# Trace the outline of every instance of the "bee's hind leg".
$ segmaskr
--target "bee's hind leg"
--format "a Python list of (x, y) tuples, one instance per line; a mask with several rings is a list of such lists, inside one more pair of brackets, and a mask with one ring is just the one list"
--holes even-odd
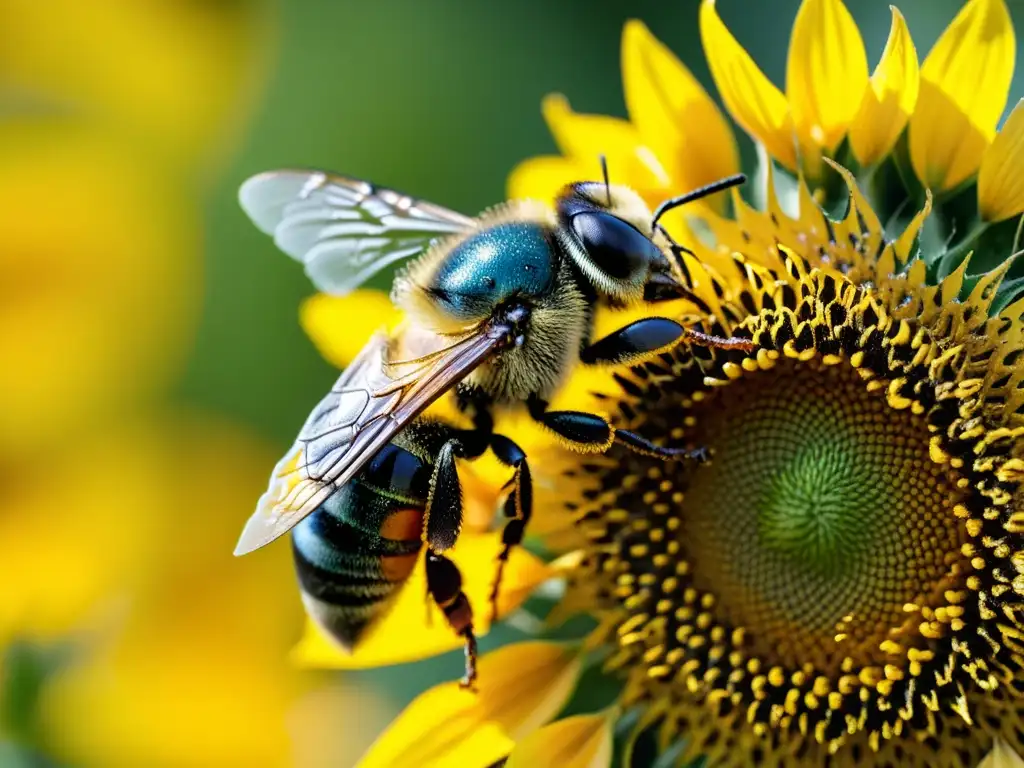
[(504, 515), (508, 520), (503, 529), (502, 536), (503, 546), (498, 558), (498, 568), (490, 595), (491, 617), (492, 623), (497, 617), (497, 601), (504, 569), (512, 548), (522, 543), (525, 530), (532, 513), (532, 479), (525, 452), (512, 440), (502, 435), (494, 434), (491, 439), (491, 447), (494, 454), (502, 463), (515, 469), (515, 473), (509, 483), (512, 489), (504, 505)]
[(472, 608), (462, 588), (462, 577), (457, 565), (443, 554), (428, 550), (426, 558), (426, 574), (428, 593), (444, 614), (449, 624), (458, 635), (465, 639), (465, 672), (460, 684), (462, 688), (473, 688), (476, 678), (477, 644), (473, 626), (473, 617)]
[(436, 457), (424, 522), (423, 536), (428, 548), (426, 559), (427, 594), (441, 610), (450, 626), (465, 642), (465, 673), (460, 685), (472, 689), (476, 676), (477, 643), (473, 627), (473, 614), (472, 607), (462, 588), (462, 577), (457, 565), (442, 553), (455, 545), (462, 523), (462, 493), (455, 461), (456, 457), (473, 457), (482, 453), (487, 445), (477, 446), (475, 439), (465, 442), (453, 437), (442, 446)]

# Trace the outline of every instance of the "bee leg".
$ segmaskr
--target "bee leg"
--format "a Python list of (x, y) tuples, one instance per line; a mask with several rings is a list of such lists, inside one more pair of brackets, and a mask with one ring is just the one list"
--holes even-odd
[(528, 411), (533, 419), (539, 422), (562, 438), (572, 449), (585, 453), (602, 452), (612, 445), (614, 440), (615, 430), (607, 420), (600, 416), (579, 411), (547, 411), (548, 403), (535, 397), (527, 399)]
[(751, 340), (737, 337), (725, 338), (707, 334), (688, 328), (670, 319), (661, 317), (650, 317), (635, 321), (591, 344), (580, 352), (580, 361), (587, 365), (610, 364), (627, 364), (673, 346), (681, 340), (693, 345), (731, 350), (736, 349), (751, 351), (755, 346)]
[(462, 687), (471, 688), (476, 678), (476, 664), (477, 648), (473, 625), (472, 607), (462, 588), (462, 577), (456, 565), (442, 553), (454, 546), (461, 528), (463, 507), (461, 489), (455, 459), (459, 457), (474, 457), (486, 450), (486, 442), (473, 439), (476, 433), (467, 433), (467, 443), (454, 438), (447, 441), (438, 452), (431, 481), (431, 488), (424, 518), (423, 536), (428, 548), (426, 563), (427, 590), (434, 603), (438, 605), (452, 629), (465, 640), (466, 672), (461, 682)]
[(580, 352), (580, 361), (586, 365), (613, 364), (628, 363), (673, 345), (685, 335), (686, 329), (680, 324), (667, 318), (659, 317), (650, 317), (635, 321), (592, 343)]
[(503, 528), (502, 537), (503, 546), (498, 558), (498, 567), (495, 579), (490, 595), (491, 617), (492, 623), (497, 617), (497, 601), (504, 569), (512, 548), (522, 543), (526, 525), (530, 522), (532, 511), (532, 479), (524, 451), (512, 440), (502, 435), (494, 434), (491, 439), (491, 447), (494, 454), (502, 463), (515, 469), (511, 482), (512, 490), (505, 502), (503, 511), (508, 521)]
[(443, 552), (454, 546), (461, 528), (463, 511), (461, 486), (455, 461), (456, 458), (472, 457), (464, 448), (463, 444), (457, 439), (452, 439), (444, 443), (436, 456), (424, 521), (423, 539), (434, 551)]
[(684, 339), (691, 345), (717, 348), (727, 350), (740, 350), (748, 352), (755, 350), (755, 343), (750, 339), (739, 337), (732, 337), (726, 338), (704, 333), (688, 328), (684, 328)]
[(477, 643), (473, 628), (473, 619), (472, 608), (462, 588), (462, 576), (457, 566), (443, 554), (428, 549), (426, 560), (426, 576), (429, 594), (444, 614), (449, 624), (465, 641), (465, 673), (459, 685), (464, 688), (472, 688), (476, 679)]
[(567, 441), (573, 449), (583, 452), (599, 452), (608, 449), (614, 441), (637, 453), (667, 460), (678, 459), (692, 459), (703, 463), (707, 458), (706, 448), (690, 449), (659, 446), (633, 432), (614, 428), (603, 416), (577, 411), (546, 411), (547, 404), (538, 399), (530, 399), (527, 404), (532, 417)]
[(693, 460), (704, 464), (709, 458), (708, 449), (702, 446), (694, 449), (659, 446), (631, 431), (625, 430), (616, 430), (614, 436), (615, 442), (619, 443), (636, 453), (666, 460), (687, 459)]

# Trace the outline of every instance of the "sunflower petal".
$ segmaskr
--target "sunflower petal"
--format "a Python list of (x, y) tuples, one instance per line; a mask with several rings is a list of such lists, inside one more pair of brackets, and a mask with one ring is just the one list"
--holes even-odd
[(386, 326), (393, 327), (401, 316), (385, 292), (372, 289), (358, 289), (351, 294), (341, 297), (318, 293), (304, 301), (300, 309), (300, 323), (323, 357), (338, 368), (346, 367), (365, 345), (373, 333)]
[[(427, 658), (462, 646), (462, 641), (447, 624), (434, 606), (428, 606), (423, 557), (421, 556), (408, 580), (399, 591), (386, 615), (370, 628), (351, 654), (345, 652), (322, 630), (310, 620), (304, 636), (293, 652), (293, 660), (302, 667), (319, 668), (356, 669), (382, 666)], [(478, 636), (486, 635), (490, 628), (489, 593), (495, 577), (497, 558), (501, 548), (501, 536), (495, 533), (475, 534), (465, 530), (449, 554), (463, 574), (463, 587), (474, 610), (474, 628)], [(498, 603), (498, 616), (504, 616), (518, 608), (535, 587), (554, 574), (548, 566), (520, 546), (513, 550), (505, 568)]]
[(641, 139), (636, 129), (629, 121), (604, 115), (578, 113), (572, 110), (566, 97), (561, 94), (550, 94), (542, 100), (542, 114), (560, 151), (567, 157), (596, 161), (603, 154), (609, 156), (634, 154)]
[(561, 768), (606, 768), (611, 765), (612, 751), (612, 719), (609, 714), (574, 716), (557, 721), (542, 728), (516, 745), (506, 764), (506, 768), (539, 768), (543, 766), (557, 766)]
[(999, 221), (1024, 212), (1024, 178), (1019, 170), (1024, 164), (1024, 98), (1017, 105), (983, 156), (978, 179), (978, 195), (980, 216), (987, 221)]
[(715, 0), (703, 0), (700, 10), (700, 27), (703, 46), (712, 75), (725, 105), (740, 126), (766, 147), (773, 157), (791, 170), (796, 170), (796, 153), (793, 134), (793, 122), (785, 96), (766, 77), (720, 19), (715, 8)]
[(360, 763), (360, 768), (402, 765), (432, 766), (451, 765), (489, 765), (507, 755), (517, 739), (526, 738), (560, 711), (573, 691), (581, 669), (581, 658), (574, 648), (559, 644), (536, 641), (510, 645), (483, 656), (479, 663), (478, 692), (462, 690), (456, 683), (445, 683), (427, 691), (411, 703), (373, 745)]
[(987, 145), (991, 141), (1007, 100), (1015, 59), (1015, 38), (1010, 16), (1003, 0), (970, 0), (938, 40), (921, 67), (921, 79), (918, 103), (910, 120), (909, 143), (911, 161), (917, 175), (925, 185), (936, 191), (943, 191), (957, 186), (977, 171)]
[(832, 153), (846, 134), (869, 82), (866, 52), (858, 29), (851, 15), (840, 0), (804, 0), (798, 12), (791, 37), (787, 64), (786, 91), (795, 127), (803, 142)]
[(892, 7), (892, 23), (886, 46), (871, 78), (849, 133), (851, 147), (856, 158), (864, 166), (873, 165), (889, 154), (907, 124), (916, 104), (919, 90), (919, 68), (917, 54), (904, 18), (897, 8)]
[[(631, 121), (637, 128), (643, 141), (664, 164), (677, 188), (695, 188), (737, 172), (739, 168), (738, 151), (731, 130), (717, 106), (682, 62), (639, 21), (631, 20), (624, 26), (622, 42), (622, 65), (625, 99)], [(692, 130), (692, 126), (700, 126), (700, 130)]]
[(605, 157), (610, 180), (628, 185), (649, 201), (660, 201), (668, 195), (672, 180), (662, 164), (660, 157), (652, 148), (643, 144), (640, 133), (632, 123), (618, 118), (574, 112), (563, 95), (551, 94), (542, 101), (542, 112), (556, 142), (563, 153), (577, 162), (580, 168), (579, 176), (571, 181), (600, 179), (602, 175), (601, 158)]
[(996, 739), (991, 752), (978, 764), (978, 768), (1024, 768), (1024, 760), (1002, 739)]
[(585, 177), (585, 171), (582, 163), (574, 159), (557, 156), (538, 156), (520, 162), (512, 171), (507, 182), (507, 195), (509, 199), (516, 200), (532, 199), (551, 204), (566, 185)]

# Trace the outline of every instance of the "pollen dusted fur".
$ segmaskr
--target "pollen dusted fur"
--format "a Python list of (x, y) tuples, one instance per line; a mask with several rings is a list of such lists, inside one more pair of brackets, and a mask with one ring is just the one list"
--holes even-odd
[[(484, 363), (466, 379), (466, 383), (480, 388), (495, 399), (498, 405), (512, 406), (535, 393), (547, 400), (558, 389), (577, 360), (588, 331), (592, 311), (579, 289), (567, 259), (560, 259), (548, 290), (521, 298), (531, 306), (523, 344), (504, 349), (496, 361)], [(453, 334), (461, 333), (488, 318), (494, 306), (482, 307), (473, 319), (453, 316), (430, 290), (447, 255), (464, 243), (497, 226), (533, 222), (548, 241), (548, 248), (555, 248), (555, 230), (558, 224), (555, 214), (542, 204), (527, 201), (504, 203), (484, 213), (475, 228), (437, 243), (403, 270), (396, 278), (392, 299), (406, 313), (410, 324)], [(486, 265), (482, 265), (477, 279), (496, 281), (498, 276), (488, 274)]]

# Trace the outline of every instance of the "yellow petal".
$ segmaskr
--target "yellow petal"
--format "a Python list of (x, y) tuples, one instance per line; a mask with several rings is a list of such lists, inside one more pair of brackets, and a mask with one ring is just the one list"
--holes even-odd
[(668, 195), (672, 182), (662, 163), (663, 158), (659, 157), (652, 148), (641, 143), (641, 137), (636, 127), (628, 121), (601, 115), (575, 113), (564, 96), (553, 94), (546, 97), (542, 103), (542, 112), (556, 142), (563, 154), (577, 162), (580, 176), (572, 181), (599, 180), (603, 177), (599, 158), (605, 156), (610, 181), (629, 186), (650, 202), (662, 200)]
[(612, 719), (609, 714), (574, 716), (557, 721), (540, 729), (516, 745), (506, 764), (506, 768), (606, 768), (611, 765), (612, 751)]
[(424, 767), (490, 765), (508, 754), (516, 740), (526, 738), (562, 709), (575, 687), (580, 671), (580, 656), (572, 648), (559, 644), (536, 641), (507, 646), (481, 657), (479, 664), (478, 693), (461, 690), (456, 683), (444, 683), (417, 697), (378, 739), (359, 764), (360, 768), (415, 765)]
[(990, 753), (978, 764), (978, 768), (1024, 768), (1024, 761), (1002, 738), (997, 738)]
[(921, 67), (920, 95), (909, 128), (909, 145), (911, 160), (916, 173), (925, 185), (937, 192), (955, 187), (977, 171), (985, 149), (994, 136), (996, 126), (1005, 106), (1015, 62), (1015, 39), (1011, 19), (1003, 0), (970, 0), (938, 40)]
[(831, 154), (843, 138), (856, 113), (869, 80), (866, 54), (861, 36), (853, 19), (840, 0), (804, 0), (798, 12), (791, 37), (787, 65), (786, 92), (796, 130), (804, 141)]
[(375, 332), (385, 327), (394, 327), (400, 318), (400, 313), (394, 306), (386, 293), (372, 289), (359, 289), (344, 297), (317, 294), (307, 299), (300, 308), (300, 323), (319, 351), (326, 360), (339, 368), (344, 368), (358, 353)]
[(676, 189), (695, 188), (737, 172), (739, 168), (737, 149), (731, 130), (715, 103), (682, 62), (639, 21), (633, 20), (625, 24), (622, 41), (622, 65), (625, 99), (631, 121), (637, 128), (644, 144), (650, 147), (668, 173)]
[(266, 64), (274, 60), (274, 14), (262, 3), (242, 2), (238, 4), (98, 2), (82, 3), (77, 0), (56, 0), (46, 5), (30, 2), (0, 3), (0, 28), (18, 32), (6, 35), (0, 51), (0, 70), (11, 93), (39, 94), (96, 118), (108, 129), (117, 126), (119, 136), (125, 133), (140, 140), (154, 157), (164, 155), (173, 162), (214, 162), (234, 151), (239, 143), (236, 138), (250, 121), (250, 109), (262, 91)]
[(599, 156), (628, 155), (634, 153), (639, 142), (639, 135), (636, 129), (628, 120), (601, 115), (577, 113), (572, 110), (566, 98), (560, 94), (550, 94), (542, 100), (542, 114), (560, 151), (566, 156), (582, 160), (597, 160)]
[(988, 221), (999, 221), (1024, 212), (1024, 98), (1018, 103), (983, 157), (978, 179), (978, 191), (979, 211), (982, 218)]
[(897, 8), (891, 6), (892, 22), (886, 46), (870, 80), (870, 87), (866, 90), (858, 112), (851, 126), (849, 135), (851, 147), (856, 158), (864, 166), (874, 165), (890, 152), (907, 124), (917, 102), (919, 87), (919, 68), (916, 50), (903, 17)]
[[(369, 629), (350, 655), (310, 620), (303, 638), (293, 652), (293, 658), (300, 666), (345, 669), (367, 668), (418, 660), (461, 647), (463, 642), (448, 625), (436, 607), (428, 603), (423, 558), (422, 554), (412, 573), (394, 598), (394, 603), (383, 617)], [(475, 534), (465, 530), (449, 554), (463, 575), (463, 586), (474, 612), (474, 629), (478, 636), (484, 636), (490, 629), (490, 612), (489, 595), (496, 573), (498, 554), (501, 548), (500, 533)], [(505, 567), (498, 603), (499, 616), (504, 616), (518, 608), (536, 586), (554, 574), (548, 566), (521, 547), (516, 547)], [(452, 677), (457, 677), (461, 670), (453, 668)]]
[(700, 27), (703, 46), (711, 72), (725, 105), (740, 126), (765, 146), (771, 155), (791, 170), (796, 170), (796, 155), (793, 132), (793, 122), (785, 96), (764, 75), (717, 15), (714, 0), (703, 0), (700, 11)]
[(582, 163), (576, 160), (557, 156), (539, 156), (522, 161), (514, 168), (507, 181), (507, 195), (509, 199), (516, 200), (531, 199), (551, 204), (566, 185), (584, 178), (586, 174)]

